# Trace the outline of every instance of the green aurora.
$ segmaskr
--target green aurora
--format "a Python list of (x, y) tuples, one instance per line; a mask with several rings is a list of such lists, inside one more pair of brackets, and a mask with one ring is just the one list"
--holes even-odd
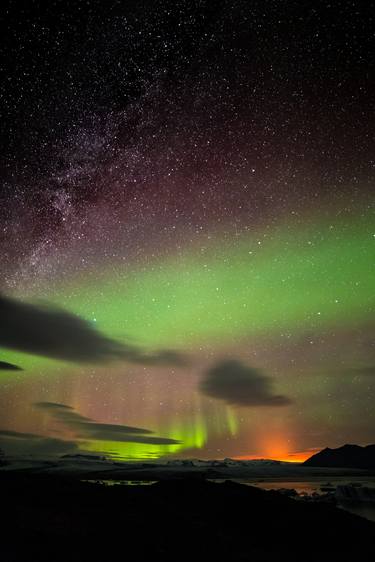
[[(43, 292), (44, 299), (53, 304), (67, 309), (93, 322), (104, 333), (114, 338), (143, 346), (148, 349), (171, 348), (189, 352), (200, 345), (218, 346), (236, 344), (259, 336), (272, 340), (287, 332), (292, 336), (325, 328), (352, 327), (370, 322), (375, 304), (375, 294), (374, 245), (372, 217), (368, 214), (359, 214), (350, 220), (317, 220), (302, 227), (278, 226), (274, 230), (217, 242), (203, 248), (198, 256), (196, 250), (146, 264), (143, 268), (133, 269), (124, 266), (123, 271), (117, 266), (115, 274), (105, 270), (96, 280), (72, 278), (50, 293)], [(233, 409), (223, 405), (223, 418), (216, 427), (200, 412), (187, 416), (171, 416), (169, 422), (153, 428), (162, 435), (181, 441), (179, 445), (155, 445), (94, 441), (82, 444), (87, 451), (98, 451), (121, 458), (154, 458), (191, 449), (202, 449), (212, 435), (236, 435), (238, 428), (237, 415)], [(2, 352), (2, 359), (23, 366), (29, 378), (34, 373), (52, 376), (57, 365), (61, 375), (61, 363), (12, 351)], [(20, 380), (26, 375), (1, 375), (3, 381)]]
[[(337, 326), (349, 326), (366, 323), (372, 318), (375, 301), (375, 270), (374, 233), (372, 215), (359, 215), (349, 224), (342, 222), (316, 222), (305, 228), (277, 228), (273, 231), (238, 240), (214, 245), (197, 258), (195, 252), (171, 258), (158, 263), (151, 263), (146, 269), (130, 271), (125, 266), (122, 274), (118, 268), (112, 276), (106, 272), (94, 282), (90, 279), (67, 283), (53, 293), (44, 293), (44, 299), (96, 323), (101, 331), (112, 337), (151, 348), (163, 347), (185, 349), (200, 343), (229, 342), (260, 335), (271, 337), (285, 331), (292, 333)], [(48, 360), (29, 358), (13, 352), (3, 354), (4, 361), (21, 362), (26, 369), (36, 368)]]

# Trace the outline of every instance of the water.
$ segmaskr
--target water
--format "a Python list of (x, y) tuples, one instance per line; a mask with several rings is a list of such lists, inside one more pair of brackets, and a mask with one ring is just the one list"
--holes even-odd
[(97, 484), (101, 484), (107, 486), (125, 485), (128, 486), (145, 486), (154, 484), (158, 481), (144, 480), (113, 480), (95, 479), (86, 479), (80, 481), (87, 482)]
[[(314, 493), (326, 493), (320, 488), (331, 488), (335, 489), (337, 485), (343, 485), (352, 484), (371, 488), (375, 488), (375, 479), (372, 478), (364, 480), (363, 477), (352, 477), (349, 479), (346, 477), (337, 477), (329, 480), (313, 479), (306, 481), (278, 481), (274, 480), (264, 481), (259, 480), (255, 481), (243, 480), (237, 480), (244, 484), (259, 487), (266, 490), (289, 489), (294, 489), (300, 496), (305, 494), (310, 495)], [(375, 504), (368, 502), (354, 502), (342, 501), (337, 503), (337, 507), (375, 522)]]
[[(241, 479), (231, 478), (231, 480), (247, 485), (255, 486), (266, 490), (293, 489), (300, 495), (311, 495), (314, 493), (321, 494), (326, 492), (321, 488), (331, 488), (333, 492), (336, 486), (350, 484), (375, 488), (375, 478), (364, 479), (361, 477), (354, 476), (349, 479), (346, 477), (335, 477), (328, 480), (319, 478), (314, 479), (293, 481), (294, 480), (280, 480), (276, 478), (264, 480), (265, 479)], [(375, 504), (362, 502), (343, 502), (337, 502), (337, 507), (375, 522)], [(120, 485), (133, 486), (140, 486), (151, 485), (157, 482), (156, 480), (83, 480), (84, 482), (99, 483), (108, 486)], [(212, 481), (219, 482), (224, 482), (224, 479), (216, 479)]]

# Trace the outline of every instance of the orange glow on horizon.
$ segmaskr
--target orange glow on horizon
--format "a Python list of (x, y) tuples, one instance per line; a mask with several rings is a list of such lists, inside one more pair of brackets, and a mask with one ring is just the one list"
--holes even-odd
[(281, 454), (276, 451), (272, 454), (267, 453), (266, 455), (245, 455), (233, 457), (234, 460), (253, 460), (268, 459), (277, 460), (285, 462), (294, 462), (298, 463), (303, 462), (313, 455), (317, 451), (321, 449), (315, 449), (317, 450), (301, 451), (293, 453), (285, 453), (285, 452)]
[(256, 453), (252, 452), (234, 457), (239, 460), (245, 460), (268, 459), (277, 460), (285, 462), (291, 462), (300, 463), (306, 460), (320, 449), (316, 449), (298, 450), (292, 435), (288, 428), (280, 426), (277, 428), (271, 428), (265, 429), (263, 433), (258, 433), (258, 437), (256, 445)]

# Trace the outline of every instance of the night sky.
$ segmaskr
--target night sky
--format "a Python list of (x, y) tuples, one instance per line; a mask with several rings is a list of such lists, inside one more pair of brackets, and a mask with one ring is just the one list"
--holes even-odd
[(375, 7), (373, 2), (237, 1), (56, 1), (2, 2), (1, 13), (0, 171), (0, 447), (8, 454), (54, 455), (88, 450), (121, 459), (259, 457), (300, 460), (321, 447), (375, 443), (375, 251), (375, 95)]

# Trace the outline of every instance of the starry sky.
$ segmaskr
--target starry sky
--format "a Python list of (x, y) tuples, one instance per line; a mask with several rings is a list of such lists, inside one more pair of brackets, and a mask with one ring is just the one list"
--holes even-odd
[(100, 453), (116, 459), (225, 458), (271, 458), (300, 461), (322, 447), (375, 442), (375, 334), (374, 207), (375, 195), (374, 4), (343, 0), (328, 2), (215, 0), (119, 2), (36, 0), (23, 4), (5, 0), (1, 15), (0, 172), (0, 447), (9, 455), (55, 455), (81, 452)]

